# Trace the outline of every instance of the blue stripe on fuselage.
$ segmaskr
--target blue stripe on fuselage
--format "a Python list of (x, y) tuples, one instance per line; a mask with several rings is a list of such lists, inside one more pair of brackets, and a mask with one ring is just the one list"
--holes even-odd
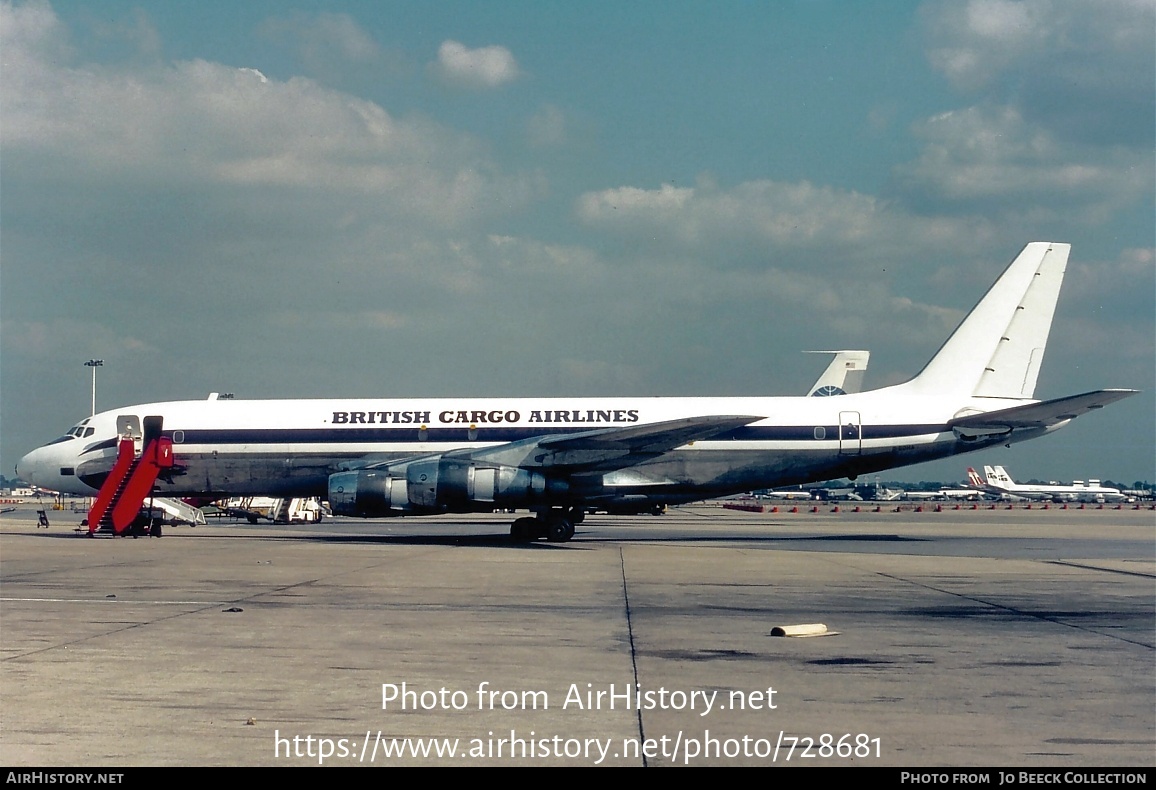
[[(334, 444), (350, 444), (512, 442), (548, 435), (561, 435), (588, 432), (591, 428), (553, 426), (546, 432), (539, 426), (517, 426), (479, 427), (474, 429), (475, 439), (470, 439), (470, 428), (464, 427), (431, 427), (422, 432), (419, 428), (333, 428), (301, 429), (261, 429), (257, 428), (184, 430), (182, 444), (193, 445)], [(820, 426), (746, 426), (711, 437), (702, 441), (816, 441), (815, 432), (818, 427), (823, 429), (825, 441), (838, 440), (841, 425)], [(920, 425), (864, 425), (860, 429), (862, 440), (899, 438), (942, 433), (951, 430), (944, 424), (924, 424)], [(855, 439), (847, 434), (847, 427), (843, 425), (844, 439)], [(172, 438), (174, 431), (165, 430), (163, 434)]]

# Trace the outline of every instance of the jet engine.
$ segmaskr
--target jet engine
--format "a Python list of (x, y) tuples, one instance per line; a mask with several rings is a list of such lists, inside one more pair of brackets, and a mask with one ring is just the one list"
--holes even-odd
[(374, 468), (337, 473), (329, 477), (328, 490), (330, 506), (334, 514), (369, 518), (447, 512), (479, 512), (501, 507), (511, 508), (550, 503), (570, 489), (566, 481), (549, 478), (538, 472), (510, 466), (489, 464), (464, 458), (439, 455)]

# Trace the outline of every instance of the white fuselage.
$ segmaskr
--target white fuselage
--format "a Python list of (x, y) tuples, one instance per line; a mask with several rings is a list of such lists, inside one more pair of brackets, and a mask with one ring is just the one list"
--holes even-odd
[[(131, 489), (135, 498), (145, 485), (163, 496), (327, 496), (334, 513), (367, 517), (526, 508), (537, 512), (537, 518), (515, 520), (510, 533), (516, 539), (569, 540), (587, 507), (628, 511), (743, 492), (868, 473), (1037, 437), (1063, 426), (1076, 416), (1135, 393), (1131, 390), (1102, 390), (1041, 402), (1033, 396), (1070, 248), (1065, 242), (1030, 242), (1010, 264), (921, 372), (907, 383), (867, 392), (820, 397), (750, 398), (482, 398), (383, 400), (355, 399), (262, 401), (216, 400), (145, 404), (98, 414), (20, 460), (17, 474), (42, 487), (80, 494), (95, 493), (108, 478), (110, 500)], [(150, 448), (163, 448), (163, 466), (151, 455), (142, 468), (130, 465), (124, 441), (124, 463), (110, 476), (123, 437)]]
[(987, 476), (988, 489), (994, 492), (1037, 501), (1074, 502), (1093, 503), (1111, 501), (1123, 501), (1128, 498), (1119, 489), (1103, 486), (1094, 480), (1086, 484), (1077, 480), (1071, 485), (1047, 484), (1019, 484), (1014, 482), (1002, 467), (989, 468), (985, 466), (985, 471), (989, 470)]
[[(824, 398), (476, 398), (444, 399), (208, 400), (144, 404), (96, 414), (73, 429), (74, 434), (32, 451), (19, 462), (17, 474), (38, 486), (85, 496), (98, 490), (114, 461), (119, 420), (163, 417), (163, 434), (172, 438), (176, 466), (156, 483), (159, 494), (176, 496), (274, 495), (279, 496), (324, 496), (329, 475), (342, 469), (457, 450), (494, 446), (545, 435), (563, 435), (716, 414), (750, 415), (762, 418), (708, 440), (692, 442), (625, 469), (585, 473), (584, 484), (591, 500), (634, 495), (673, 502), (862, 473), (916, 463), (1009, 441), (1009, 436), (963, 440), (946, 425), (954, 415), (995, 410), (1031, 401), (967, 397), (956, 403), (922, 395), (907, 384), (864, 393)], [(1015, 440), (1041, 435), (1042, 430), (1016, 431)]]

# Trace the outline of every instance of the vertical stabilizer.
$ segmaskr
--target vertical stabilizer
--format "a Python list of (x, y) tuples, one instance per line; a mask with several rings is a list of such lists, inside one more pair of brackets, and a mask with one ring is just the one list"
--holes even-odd
[(834, 358), (808, 392), (807, 396), (825, 396), (858, 393), (861, 389), (864, 376), (869, 362), (870, 352), (865, 350), (840, 350), (838, 351), (809, 351), (803, 353), (826, 354), (833, 354)]
[(1047, 242), (1032, 242), (1025, 247), (912, 383), (922, 390), (985, 397), (1029, 399), (1033, 396), (1070, 250), (1070, 244)]
[(1005, 491), (1012, 491), (1016, 485), (1010, 476), (1002, 466), (994, 466), (996, 467), (984, 466), (987, 484)]

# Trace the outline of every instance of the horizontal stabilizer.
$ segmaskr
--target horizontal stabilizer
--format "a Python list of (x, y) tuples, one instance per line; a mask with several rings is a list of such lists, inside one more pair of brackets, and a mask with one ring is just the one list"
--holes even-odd
[(1107, 389), (980, 414), (966, 416), (951, 421), (948, 427), (972, 430), (1039, 428), (1051, 427), (1135, 394), (1138, 390), (1126, 389)]

